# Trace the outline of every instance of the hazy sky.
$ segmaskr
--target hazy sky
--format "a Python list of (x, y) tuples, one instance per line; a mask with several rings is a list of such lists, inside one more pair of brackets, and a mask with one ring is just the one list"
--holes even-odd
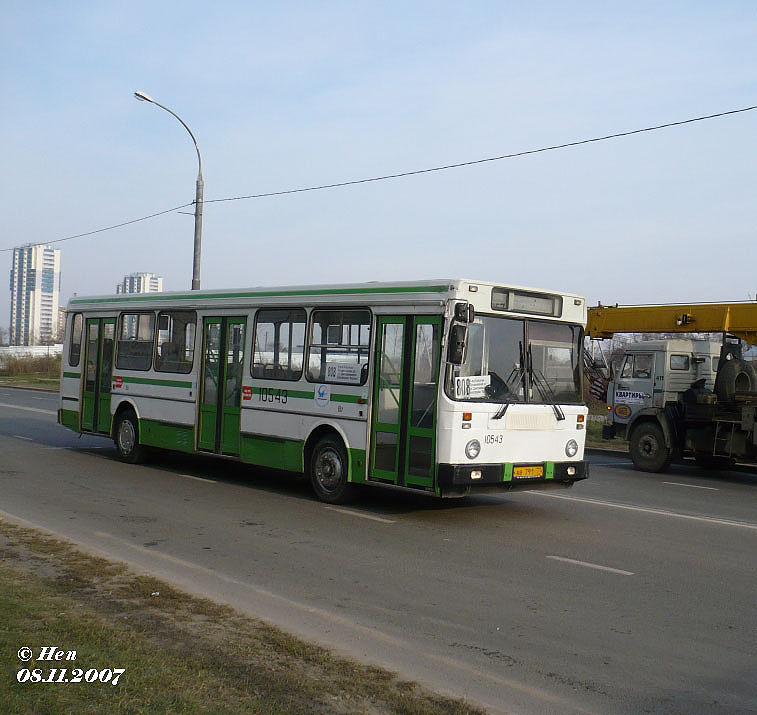
[[(193, 200), (197, 163), (190, 137), (169, 113), (132, 97), (137, 88), (176, 111), (193, 128), (202, 153), (206, 200), (330, 183), (472, 160), (619, 132), (757, 104), (757, 2), (739, 2), (276, 2), (55, 2), (3, 0), (0, 42), (2, 160), (0, 248), (61, 238), (150, 214)], [(467, 277), (572, 291), (606, 303), (749, 299), (757, 292), (757, 110), (733, 116), (559, 151), (378, 183), (279, 197), (205, 205), (202, 288), (449, 277)], [(191, 280), (193, 218), (175, 213), (62, 245), (62, 302), (78, 294), (111, 293), (125, 273), (146, 270), (164, 275), (166, 290), (186, 290)], [(0, 286), (0, 325), (8, 327), (9, 285), (4, 277)], [(0, 252), (0, 277), (9, 275), (11, 252)]]

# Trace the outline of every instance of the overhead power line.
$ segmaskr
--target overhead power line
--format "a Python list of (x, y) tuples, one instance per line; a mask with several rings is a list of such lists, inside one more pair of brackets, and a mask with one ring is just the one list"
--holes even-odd
[[(188, 203), (138, 218), (130, 220), (86, 232), (73, 235), (62, 238), (46, 241), (23, 244), (25, 246), (30, 246), (54, 244), (72, 240), (91, 236), (111, 230), (133, 224), (151, 219), (163, 215), (174, 212), (187, 207), (192, 206), (195, 202), (188, 202)], [(14, 248), (0, 249), (0, 252), (6, 252), (14, 250)]]
[(204, 203), (214, 203), (261, 198), (357, 185), (447, 170), (541, 153), (623, 137), (716, 118), (749, 111), (757, 109), (757, 105), (684, 120), (587, 139), (575, 141), (491, 157), (450, 164), (429, 168), (414, 170), (368, 178), (294, 189), (209, 200)]
[[(580, 140), (495, 156), (421, 169), (388, 174), (367, 178), (268, 192), (205, 200), (204, 204), (257, 199), (345, 187), (443, 171), (542, 153), (625, 137), (747, 112), (757, 109), (757, 105), (720, 112), (662, 124)], [(26, 245), (42, 245), (53, 244), (91, 236), (161, 216), (191, 206), (195, 202), (189, 202), (178, 206), (145, 216), (94, 230), (56, 239)], [(0, 252), (10, 252), (14, 248), (4, 248)]]

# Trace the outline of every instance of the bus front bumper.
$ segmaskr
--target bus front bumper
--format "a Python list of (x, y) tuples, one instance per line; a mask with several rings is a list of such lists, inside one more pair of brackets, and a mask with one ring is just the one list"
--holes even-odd
[(459, 496), (475, 491), (564, 488), (572, 486), (573, 482), (588, 478), (589, 462), (582, 461), (517, 464), (440, 464), (438, 468), (438, 481), (440, 496)]

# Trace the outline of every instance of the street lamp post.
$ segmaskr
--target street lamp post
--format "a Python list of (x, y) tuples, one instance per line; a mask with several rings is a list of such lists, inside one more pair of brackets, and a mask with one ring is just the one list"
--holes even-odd
[(202, 174), (202, 164), (198, 145), (194, 135), (186, 123), (173, 111), (155, 100), (144, 92), (137, 91), (133, 94), (138, 100), (152, 103), (174, 116), (187, 131), (192, 139), (197, 153), (198, 163), (198, 173), (196, 183), (194, 242), (193, 270), (191, 290), (200, 290), (200, 269), (203, 203), (204, 184)]

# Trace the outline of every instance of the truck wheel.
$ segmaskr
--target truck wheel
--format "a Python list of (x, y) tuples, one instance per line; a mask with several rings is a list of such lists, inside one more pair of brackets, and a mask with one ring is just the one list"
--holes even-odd
[(145, 448), (138, 442), (138, 422), (136, 416), (133, 411), (128, 410), (121, 413), (117, 418), (114, 430), (114, 440), (119, 459), (124, 462), (134, 464), (142, 462), (145, 456)]
[(719, 370), (716, 378), (715, 391), (718, 398), (723, 401), (733, 401), (736, 392), (747, 392), (757, 390), (757, 373), (752, 365), (744, 360), (737, 359), (733, 359), (726, 362)]
[(650, 422), (644, 422), (634, 428), (629, 438), (629, 449), (631, 457), (637, 469), (649, 472), (657, 472), (666, 471), (673, 455), (666, 445), (664, 435), (661, 428), (657, 424)]
[(348, 471), (348, 464), (345, 447), (339, 439), (332, 437), (324, 437), (317, 442), (311, 455), (309, 468), (311, 484), (318, 499), (326, 503), (339, 504), (348, 502), (353, 497), (354, 486), (347, 481)]

